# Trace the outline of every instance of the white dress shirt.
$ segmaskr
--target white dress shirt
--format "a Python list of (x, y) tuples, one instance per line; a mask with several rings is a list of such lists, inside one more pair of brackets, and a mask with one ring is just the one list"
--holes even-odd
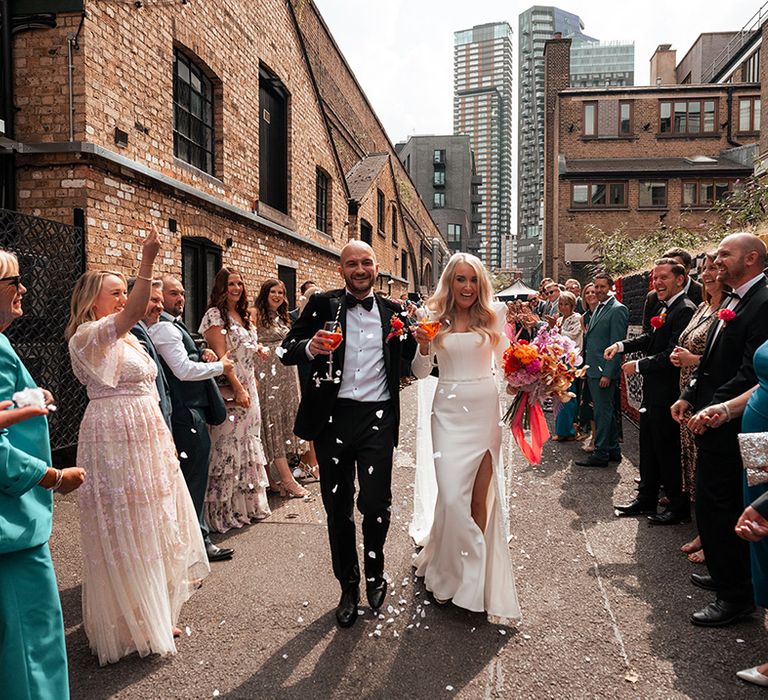
[(212, 362), (195, 362), (190, 360), (183, 342), (181, 330), (170, 322), (160, 321), (148, 328), (148, 332), (157, 352), (163, 359), (178, 380), (183, 381), (201, 381), (223, 374), (223, 365), (220, 361)]
[[(734, 296), (730, 296), (728, 302), (720, 309), (734, 309), (740, 302), (749, 290), (755, 285), (762, 281), (764, 284), (766, 281), (765, 273), (761, 272), (744, 284), (732, 291)], [(709, 345), (710, 348), (714, 343), (725, 324), (725, 321), (719, 320), (714, 332), (711, 343)]]
[(390, 399), (383, 355), (381, 318), (376, 301), (369, 312), (360, 304), (347, 309), (346, 317), (344, 365), (338, 397), (357, 401), (370, 402), (384, 401)]

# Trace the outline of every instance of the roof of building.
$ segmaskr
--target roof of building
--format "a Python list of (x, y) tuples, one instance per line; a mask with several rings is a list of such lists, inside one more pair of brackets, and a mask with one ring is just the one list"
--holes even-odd
[(389, 159), (389, 154), (373, 154), (364, 158), (353, 167), (346, 176), (348, 186), (351, 200), (360, 201), (366, 194), (370, 188), (372, 182), (379, 174)]
[(753, 172), (754, 167), (723, 156), (702, 156), (687, 157), (643, 158), (579, 159), (571, 159), (563, 156), (559, 158), (558, 169), (561, 177), (574, 177), (587, 175), (624, 173), (637, 175), (646, 174), (675, 174), (694, 175), (698, 173), (721, 173), (748, 174)]

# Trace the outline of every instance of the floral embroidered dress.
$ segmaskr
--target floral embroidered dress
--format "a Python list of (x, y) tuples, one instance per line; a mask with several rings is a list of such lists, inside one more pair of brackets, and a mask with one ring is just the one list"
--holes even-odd
[[(678, 345), (688, 350), (693, 354), (702, 355), (704, 351), (709, 330), (717, 316), (706, 302), (702, 302), (699, 306), (688, 324), (679, 337)], [(681, 425), (681, 459), (683, 471), (683, 490), (689, 494), (693, 500), (695, 493), (696, 447), (693, 435), (684, 421)], [(680, 376), (680, 386), (681, 392), (687, 386), (695, 367), (681, 367)]]
[(86, 386), (90, 400), (79, 430), (77, 464), (87, 471), (87, 479), (78, 491), (84, 572), (82, 590), (84, 627), (92, 649), (101, 664), (112, 663), (137, 650), (140, 656), (176, 653), (172, 629), (178, 622), (181, 606), (210, 571), (196, 513), (183, 477), (170, 432), (161, 414), (155, 382), (157, 367), (131, 334), (117, 338), (114, 315), (81, 325), (70, 340), (69, 349), (74, 374)]
[(230, 316), (229, 329), (225, 329), (219, 310), (211, 307), (203, 317), (199, 329), (201, 335), (214, 326), (226, 331), (226, 348), (230, 358), (235, 362), (235, 371), (237, 378), (250, 395), (251, 403), (247, 409), (237, 406), (232, 402), (227, 402), (227, 420), (219, 426), (210, 426), (211, 446), (209, 480), (205, 506), (205, 519), (212, 531), (225, 532), (232, 528), (239, 528), (255, 520), (261, 520), (271, 514), (266, 493), (268, 482), (265, 469), (266, 460), (261, 440), (261, 416), (256, 380), (258, 338), (255, 328), (246, 329)]
[(302, 451), (302, 441), (293, 434), (293, 427), (299, 405), (300, 394), (296, 367), (283, 365), (276, 352), (289, 332), (289, 328), (280, 318), (276, 318), (269, 328), (261, 328), (260, 342), (270, 349), (269, 358), (257, 361), (257, 373), (259, 398), (262, 415), (262, 434), (267, 456), (271, 460)]

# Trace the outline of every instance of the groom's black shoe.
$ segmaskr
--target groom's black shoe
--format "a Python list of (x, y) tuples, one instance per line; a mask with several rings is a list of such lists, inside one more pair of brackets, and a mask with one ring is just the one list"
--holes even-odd
[(575, 464), (579, 466), (587, 467), (591, 467), (604, 468), (609, 466), (608, 460), (602, 460), (593, 456), (589, 457), (581, 460), (576, 461)]
[(371, 607), (374, 611), (379, 609), (382, 605), (385, 599), (387, 591), (387, 582), (382, 576), (366, 584), (366, 592), (368, 601)]
[(674, 525), (682, 523), (687, 523), (691, 521), (690, 513), (683, 510), (679, 511), (667, 510), (661, 513), (650, 515), (648, 518), (650, 525)]
[(347, 628), (354, 624), (358, 616), (359, 588), (356, 586), (342, 592), (341, 598), (339, 604), (336, 609), (336, 618), (340, 627)]
[(205, 544), (207, 557), (209, 562), (230, 560), (233, 557), (234, 549), (228, 548), (220, 548), (208, 540)]
[(636, 498), (628, 504), (622, 505), (614, 505), (614, 510), (616, 517), (630, 517), (642, 514), (651, 514), (656, 513), (656, 502), (648, 501), (638, 498)]
[(717, 587), (710, 575), (693, 573), (690, 577), (691, 583), (696, 586), (705, 590), (712, 591), (716, 591)]
[(691, 623), (698, 626), (713, 627), (720, 627), (728, 625), (752, 614), (755, 610), (755, 605), (750, 602), (741, 604), (729, 602), (721, 599), (717, 599), (709, 604), (703, 609), (692, 614), (690, 619)]

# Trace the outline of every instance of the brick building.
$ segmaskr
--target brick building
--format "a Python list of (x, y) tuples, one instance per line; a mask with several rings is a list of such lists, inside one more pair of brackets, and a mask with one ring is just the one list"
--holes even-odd
[(83, 226), (86, 267), (134, 272), (141, 242), (136, 233), (154, 222), (164, 235), (159, 270), (181, 274), (190, 293), (188, 322), (195, 324), (204, 306), (213, 275), (221, 263), (241, 268), (252, 296), (264, 278), (278, 276), (286, 282), (292, 299), (296, 284), (310, 277), (326, 287), (338, 286), (338, 250), (351, 238), (365, 238), (375, 247), (381, 270), (377, 288), (397, 293), (432, 289), (449, 250), (398, 158), (381, 125), (314, 5), (308, 1), (140, 2), (101, 3), (90, 0), (59, 0), (45, 3), (21, 0), (10, 4), (12, 39), (1, 47), (12, 60), (12, 81), (3, 101), (4, 138), (0, 136), (6, 206), (24, 213)]
[[(760, 82), (741, 82), (742, 66), (737, 62), (720, 83), (697, 84), (658, 84), (646, 87), (568, 88), (570, 40), (559, 38), (547, 42), (545, 49), (545, 171), (543, 275), (558, 278), (583, 277), (594, 255), (588, 248), (587, 230), (591, 225), (608, 234), (620, 228), (638, 237), (664, 226), (684, 225), (693, 228), (712, 219), (711, 205), (737, 187), (740, 179), (753, 173), (760, 138), (761, 86)], [(656, 61), (656, 71), (666, 61)]]

